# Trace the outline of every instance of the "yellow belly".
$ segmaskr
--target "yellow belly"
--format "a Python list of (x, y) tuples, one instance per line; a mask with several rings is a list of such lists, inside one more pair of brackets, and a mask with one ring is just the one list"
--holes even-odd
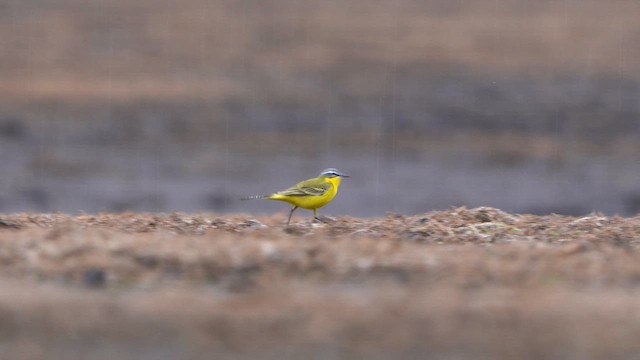
[(283, 201), (287, 202), (295, 206), (302, 208), (311, 210), (320, 208), (324, 206), (330, 202), (335, 196), (337, 192), (336, 188), (337, 187), (333, 186), (322, 195), (318, 196), (302, 195), (304, 196), (290, 196), (274, 194), (268, 197), (268, 199)]

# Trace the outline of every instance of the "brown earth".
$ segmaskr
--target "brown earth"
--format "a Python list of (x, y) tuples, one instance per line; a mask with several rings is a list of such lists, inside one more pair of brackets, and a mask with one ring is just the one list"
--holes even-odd
[(0, 352), (14, 354), (13, 359), (200, 359), (291, 358), (444, 359), (633, 359), (640, 351), (636, 338), (640, 327), (640, 305), (637, 301), (640, 272), (640, 217), (608, 217), (597, 214), (581, 217), (508, 214), (492, 208), (456, 209), (413, 216), (390, 214), (381, 218), (340, 217), (323, 224), (298, 216), (290, 227), (284, 227), (284, 213), (272, 216), (197, 214), (109, 214), (70, 216), (62, 214), (7, 214), (0, 216)]
[[(99, 132), (124, 130), (135, 133), (134, 140), (163, 135), (171, 140), (224, 138), (250, 129), (256, 133), (318, 133), (318, 126), (353, 135), (362, 131), (377, 132), (381, 123), (386, 133), (395, 130), (426, 135), (502, 129), (526, 134), (567, 132), (575, 136), (636, 133), (637, 99), (640, 72), (638, 36), (640, 7), (636, 0), (596, 1), (570, 1), (482, 0), (471, 3), (453, 3), (447, 0), (376, 2), (362, 0), (229, 2), (224, 0), (137, 1), (109, 0), (100, 3), (70, 0), (47, 4), (37, 1), (0, 1), (0, 43), (5, 51), (0, 54), (0, 117), (36, 127), (55, 120), (58, 137), (87, 138), (87, 126)], [(110, 141), (127, 141), (127, 135), (112, 136)]]

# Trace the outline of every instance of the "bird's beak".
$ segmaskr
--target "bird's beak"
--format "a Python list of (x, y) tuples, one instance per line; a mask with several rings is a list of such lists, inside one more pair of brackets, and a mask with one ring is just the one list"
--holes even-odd
[(344, 174), (340, 174), (340, 177), (344, 177), (347, 178), (351, 176)]

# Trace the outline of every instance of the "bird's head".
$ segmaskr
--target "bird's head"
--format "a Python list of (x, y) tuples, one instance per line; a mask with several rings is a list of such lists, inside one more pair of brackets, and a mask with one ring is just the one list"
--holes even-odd
[(321, 177), (328, 178), (342, 177), (343, 178), (349, 177), (349, 176), (345, 174), (334, 168), (329, 168), (322, 171), (319, 176)]

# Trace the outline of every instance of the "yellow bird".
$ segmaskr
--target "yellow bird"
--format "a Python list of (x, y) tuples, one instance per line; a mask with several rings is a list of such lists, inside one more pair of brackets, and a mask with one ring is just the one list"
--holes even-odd
[(249, 196), (241, 200), (260, 199), (266, 199), (284, 201), (293, 205), (288, 218), (287, 225), (289, 225), (293, 213), (298, 207), (314, 211), (314, 218), (319, 220), (317, 209), (329, 203), (336, 195), (342, 178), (350, 177), (334, 168), (330, 168), (322, 171), (318, 177), (300, 182), (288, 189), (267, 195), (263, 195)]

